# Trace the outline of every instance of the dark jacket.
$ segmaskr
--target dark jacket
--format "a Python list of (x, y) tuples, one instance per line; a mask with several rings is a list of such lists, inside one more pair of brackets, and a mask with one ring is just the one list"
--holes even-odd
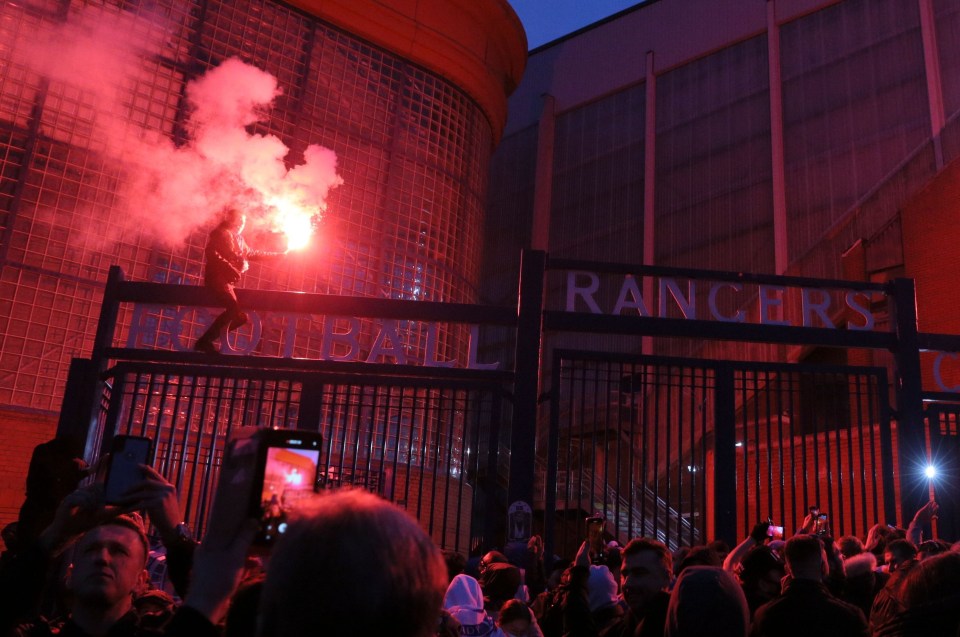
[(237, 283), (249, 262), (280, 255), (280, 254), (255, 250), (251, 250), (241, 234), (234, 233), (227, 223), (221, 223), (210, 233), (205, 249), (205, 283), (209, 286), (217, 286)]
[(857, 607), (842, 601), (831, 595), (824, 585), (813, 580), (795, 579), (788, 582), (781, 597), (761, 606), (756, 612), (750, 633), (751, 637), (808, 637), (813, 634), (819, 637), (869, 637), (869, 629), (862, 611)]

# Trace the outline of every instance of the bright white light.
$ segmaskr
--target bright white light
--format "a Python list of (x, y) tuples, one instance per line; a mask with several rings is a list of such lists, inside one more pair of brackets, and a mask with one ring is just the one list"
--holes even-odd
[(924, 475), (929, 479), (933, 479), (936, 475), (937, 472), (935, 467), (932, 465), (927, 465), (924, 471)]
[(287, 250), (298, 250), (304, 248), (308, 243), (313, 233), (312, 212), (280, 197), (272, 199), (269, 203), (276, 211), (274, 218), (274, 222), (287, 238)]
[(285, 482), (293, 486), (298, 486), (302, 484), (303, 480), (303, 476), (296, 468), (292, 468), (290, 472), (285, 474)]
[(735, 443), (735, 447), (739, 447), (737, 448), (743, 447), (743, 442), (741, 441), (739, 441)]

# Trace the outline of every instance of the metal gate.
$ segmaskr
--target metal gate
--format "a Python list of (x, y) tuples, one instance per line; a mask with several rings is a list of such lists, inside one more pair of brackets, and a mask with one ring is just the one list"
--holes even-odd
[(236, 368), (123, 362), (109, 371), (110, 391), (96, 450), (107, 449), (113, 434), (138, 434), (155, 440), (155, 468), (177, 487), (186, 521), (203, 533), (226, 443), (236, 428), (273, 427), (318, 431), (323, 435), (320, 488), (351, 486), (370, 490), (398, 504), (417, 518), (441, 547), (466, 553), (470, 546), (472, 521), (496, 518), (488, 514), (498, 502), (498, 440), (502, 392), (496, 385), (423, 379), (377, 377)]
[(955, 539), (960, 536), (960, 405), (956, 402), (930, 402), (926, 409), (927, 445), (929, 464), (934, 470), (925, 481), (916, 481), (908, 487), (920, 492), (920, 498), (926, 496), (936, 500), (940, 506), (938, 517), (935, 522), (937, 528), (935, 533), (940, 537)]
[[(876, 521), (895, 518), (896, 500), (891, 470), (893, 455), (885, 369), (791, 364), (760, 364), (560, 350), (554, 352), (551, 392), (551, 418), (546, 452), (544, 498), (548, 547), (564, 556), (573, 554), (584, 537), (584, 517), (597, 511), (605, 517), (610, 538), (623, 542), (638, 536), (655, 537), (672, 547), (695, 545), (734, 533), (740, 539), (761, 519), (771, 518), (791, 533), (800, 525), (809, 505), (816, 504), (829, 515), (832, 533), (864, 535)], [(728, 454), (717, 454), (718, 445), (726, 445)], [(735, 511), (735, 519), (724, 519), (728, 511)]]

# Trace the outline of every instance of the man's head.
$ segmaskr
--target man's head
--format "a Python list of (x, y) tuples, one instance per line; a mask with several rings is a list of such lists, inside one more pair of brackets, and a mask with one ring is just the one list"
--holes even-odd
[(790, 538), (785, 545), (784, 554), (787, 570), (794, 579), (803, 579), (820, 581), (826, 573), (827, 567), (827, 560), (823, 545), (819, 538), (813, 535), (801, 534)]
[(316, 507), (301, 520), (294, 521), (276, 547), (271, 558), (262, 595), (260, 634), (281, 637), (308, 634), (387, 634), (404, 637), (422, 637), (434, 632), (447, 584), (446, 569), (441, 553), (415, 520), (399, 508), (372, 494), (360, 491), (343, 491), (319, 498)]
[(643, 612), (653, 598), (660, 592), (665, 590), (670, 585), (672, 569), (672, 557), (668, 548), (660, 542), (645, 538), (637, 538), (629, 542), (622, 552), (621, 586), (624, 599), (634, 612)]
[(884, 550), (884, 561), (889, 566), (889, 570), (893, 571), (900, 567), (904, 562), (917, 558), (917, 549), (911, 542), (905, 539), (897, 539), (887, 544)]
[(237, 233), (242, 232), (245, 226), (246, 216), (242, 211), (236, 208), (231, 207), (224, 210), (222, 218), (222, 224), (229, 229)]
[(124, 609), (131, 604), (133, 595), (145, 585), (148, 576), (145, 569), (148, 553), (148, 545), (142, 525), (137, 519), (129, 516), (119, 516), (85, 533), (77, 543), (74, 559), (69, 578), (69, 586), (75, 597), (78, 605), (99, 609), (118, 608)]

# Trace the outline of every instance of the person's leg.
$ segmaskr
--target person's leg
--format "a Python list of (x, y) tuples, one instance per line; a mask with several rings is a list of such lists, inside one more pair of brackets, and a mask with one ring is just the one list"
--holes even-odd
[(240, 309), (232, 283), (216, 286), (212, 285), (206, 286), (218, 304), (226, 308), (211, 324), (194, 345), (194, 349), (206, 353), (218, 353), (218, 349), (212, 342), (221, 335), (221, 331), (225, 328), (229, 329), (236, 320), (243, 314)]

